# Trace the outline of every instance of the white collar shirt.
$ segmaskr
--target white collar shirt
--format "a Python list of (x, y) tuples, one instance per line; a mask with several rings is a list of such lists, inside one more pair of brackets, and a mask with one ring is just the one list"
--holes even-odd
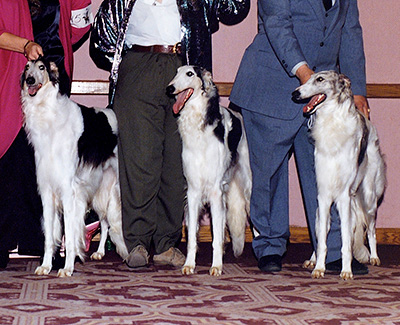
[(156, 0), (137, 0), (131, 14), (129, 22), (125, 41), (127, 46), (130, 47), (133, 45), (149, 46), (154, 45), (174, 45), (181, 41), (182, 36), (181, 29), (180, 16), (176, 0), (162, 0), (161, 3)]

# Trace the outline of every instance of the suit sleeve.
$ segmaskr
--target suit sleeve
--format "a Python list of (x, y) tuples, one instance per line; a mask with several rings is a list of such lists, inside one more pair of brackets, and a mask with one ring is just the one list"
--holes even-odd
[(258, 8), (265, 32), (273, 50), (288, 75), (293, 76), (292, 70), (298, 63), (306, 60), (295, 35), (293, 29), (292, 14), (290, 8), (290, 0), (259, 0), (259, 6)]
[(71, 17), (71, 23), (72, 31), (71, 40), (72, 44), (76, 43), (90, 30), (93, 19), (93, 15), (91, 9), (91, 0), (72, 0)]
[(341, 46), (339, 54), (339, 58), (340, 72), (348, 76), (352, 83), (353, 94), (366, 96), (366, 81), (365, 60), (362, 30), (359, 20), (359, 14), (357, 4), (357, 0), (350, 0), (350, 4), (348, 10), (344, 26), (342, 31)]

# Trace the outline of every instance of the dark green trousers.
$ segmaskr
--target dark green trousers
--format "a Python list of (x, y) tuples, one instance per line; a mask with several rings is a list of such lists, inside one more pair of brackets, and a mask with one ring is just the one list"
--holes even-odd
[(122, 204), (123, 232), (129, 252), (140, 243), (149, 250), (153, 241), (156, 254), (160, 254), (180, 242), (182, 228), (184, 199), (185, 193), (181, 156), (182, 144), (177, 128), (177, 122), (172, 110), (173, 100), (166, 95), (166, 87), (173, 78), (178, 67), (182, 64), (180, 58), (176, 55), (153, 53), (136, 53), (129, 50), (124, 57), (120, 66), (114, 104), (114, 108), (119, 124), (119, 168)]

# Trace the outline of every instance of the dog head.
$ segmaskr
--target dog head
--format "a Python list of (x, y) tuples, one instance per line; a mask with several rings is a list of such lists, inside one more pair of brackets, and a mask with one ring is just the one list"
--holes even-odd
[(54, 85), (58, 84), (59, 80), (58, 79), (59, 75), (57, 67), (55, 63), (48, 61), (42, 57), (36, 60), (28, 61), (23, 72), (21, 76), (20, 83), (23, 95), (28, 95), (34, 97), (43, 86), (50, 82)]
[(328, 100), (335, 100), (340, 103), (352, 96), (350, 79), (344, 75), (333, 71), (323, 71), (312, 75), (310, 79), (304, 84), (299, 87), (291, 94), (294, 101), (298, 101), (311, 98), (307, 105), (303, 107), (303, 112), (308, 115), (315, 113), (322, 103)]
[(210, 97), (217, 94), (216, 86), (213, 82), (211, 73), (205, 69), (194, 66), (183, 66), (178, 68), (177, 73), (174, 78), (169, 84), (167, 88), (167, 94), (171, 96), (175, 94), (176, 101), (173, 107), (174, 114), (178, 114), (180, 111), (191, 98), (202, 94)]

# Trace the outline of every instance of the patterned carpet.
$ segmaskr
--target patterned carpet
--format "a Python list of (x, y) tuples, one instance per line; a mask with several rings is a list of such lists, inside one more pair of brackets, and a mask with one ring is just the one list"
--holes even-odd
[(76, 263), (76, 270), (72, 278), (56, 278), (56, 273), (41, 277), (32, 274), (39, 263), (38, 259), (12, 259), (6, 270), (0, 272), (0, 324), (344, 324), (400, 324), (400, 267), (398, 263), (400, 255), (400, 246), (379, 246), (379, 252), (384, 263), (383, 267), (371, 267), (368, 275), (355, 277), (354, 281), (341, 281), (338, 275), (326, 274), (324, 279), (312, 280), (308, 271), (301, 268), (301, 262), (310, 255), (309, 245), (303, 244), (291, 245), (285, 258), (283, 271), (275, 274), (263, 274), (259, 272), (249, 244), (246, 244), (244, 255), (235, 260), (229, 246), (225, 257), (224, 272), (220, 278), (208, 276), (211, 243), (200, 243), (197, 272), (194, 276), (182, 276), (179, 270), (151, 265), (148, 269), (133, 272), (128, 269), (112, 250), (103, 261), (88, 261), (83, 264)]

